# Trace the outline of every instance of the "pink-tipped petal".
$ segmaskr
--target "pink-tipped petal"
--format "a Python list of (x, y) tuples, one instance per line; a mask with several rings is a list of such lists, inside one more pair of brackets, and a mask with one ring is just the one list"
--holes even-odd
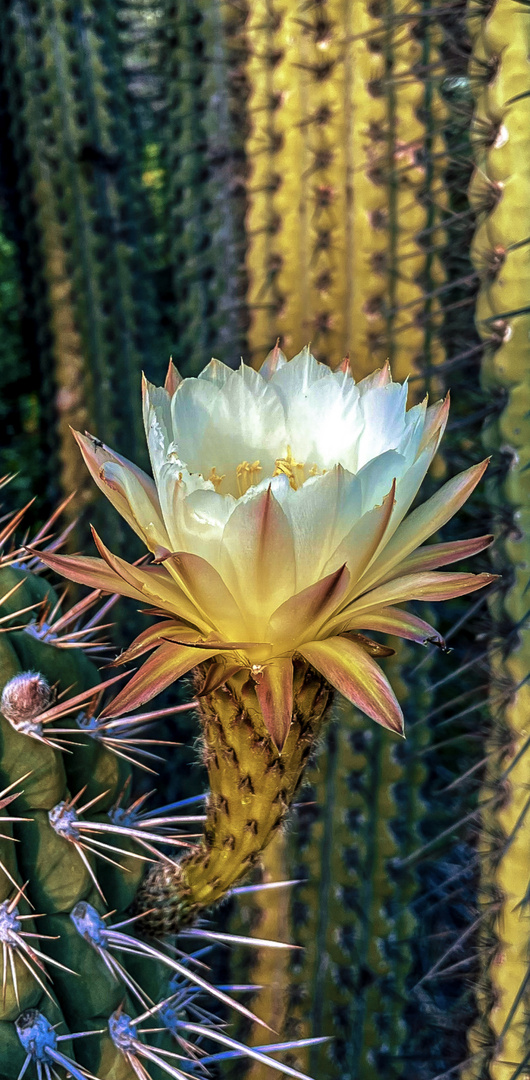
[(394, 480), (389, 491), (380, 504), (374, 507), (362, 515), (342, 541), (324, 567), (324, 573), (334, 565), (345, 563), (349, 571), (353, 589), (356, 583), (365, 571), (382, 541), (388, 528), (395, 502), (396, 480)]
[(399, 734), (403, 734), (404, 728), (402, 711), (387, 679), (378, 665), (361, 646), (345, 637), (340, 636), (304, 644), (298, 651), (344, 696), (377, 723)]
[(438, 435), (438, 442), (444, 433), (448, 418), (450, 406), (450, 394), (448, 392), (445, 398), (434, 404), (427, 409), (422, 438), (419, 449), (419, 453), (425, 448), (434, 435)]
[(410, 514), (399, 526), (390, 540), (370, 567), (359, 585), (359, 593), (364, 592), (373, 584), (387, 578), (391, 570), (399, 564), (412, 552), (450, 520), (468, 498), (481, 479), (489, 463), (489, 458), (451, 479), (434, 495)]
[(343, 564), (339, 569), (298, 593), (278, 607), (270, 618), (267, 633), (270, 640), (285, 642), (286, 646), (293, 646), (304, 637), (312, 637), (314, 632), (315, 636), (323, 622), (330, 616), (339, 604), (347, 590), (350, 579), (349, 572)]
[(336, 365), (333, 369), (334, 374), (341, 373), (347, 375), (353, 376), (350, 361), (349, 355), (346, 355), (339, 364)]
[(497, 579), (498, 575), (485, 573), (476, 575), (465, 573), (445, 573), (432, 571), (421, 574), (412, 574), (391, 580), (357, 599), (344, 610), (343, 615), (349, 614), (358, 616), (363, 612), (391, 604), (400, 603), (412, 600), (439, 601), (454, 598), (480, 589)]
[(127, 459), (113, 451), (91, 435), (84, 435), (72, 429), (86, 465), (95, 483), (136, 533), (149, 547), (170, 543), (163, 521), (156, 487), (152, 479), (144, 472)]
[(389, 360), (387, 361), (382, 368), (377, 369), (373, 372), (358, 382), (357, 386), (361, 394), (365, 393), (368, 390), (389, 385), (392, 381), (392, 379)]
[[(286, 515), (270, 487), (247, 500), (241, 500), (229, 518), (224, 528), (222, 544), (223, 566), (223, 578), (243, 609), (248, 611), (256, 624), (295, 591), (295, 560), (292, 530)], [(251, 635), (257, 632), (249, 626)]]
[(200, 635), (197, 629), (190, 627), (183, 623), (175, 623), (167, 619), (151, 626), (137, 636), (127, 649), (122, 652), (113, 663), (114, 666), (132, 661), (158, 645), (163, 641), (177, 638), (180, 644), (188, 638), (190, 644), (194, 643)]
[(393, 576), (401, 576), (405, 574), (422, 572), (435, 569), (474, 555), (488, 548), (494, 541), (494, 535), (486, 535), (481, 537), (424, 546), (418, 549), (401, 562), (394, 569)]
[(134, 674), (123, 689), (101, 714), (100, 719), (118, 716), (136, 709), (145, 704), (194, 667), (215, 654), (215, 649), (209, 653), (197, 648), (165, 642), (145, 662), (138, 672)]
[(38, 557), (44, 564), (60, 575), (72, 581), (109, 593), (115, 593), (141, 601), (145, 599), (140, 587), (133, 587), (127, 584), (123, 578), (110, 568), (104, 560), (91, 557), (58, 555), (29, 547), (28, 550)]
[(198, 627), (204, 632), (210, 632), (211, 627), (206, 624), (196, 607), (163, 567), (153, 567), (145, 568), (132, 565), (110, 552), (93, 528), (92, 532), (98, 551), (109, 567), (130, 586), (140, 590), (143, 599), (150, 601), (156, 599), (163, 609)]
[(164, 388), (170, 396), (171, 398), (183, 380), (177, 368), (170, 358), (164, 384)]
[(338, 635), (345, 637), (359, 645), (368, 655), (377, 659), (385, 658), (390, 656), (395, 655), (395, 650), (391, 647), (375, 641), (364, 634), (357, 631), (347, 631)]
[(254, 676), (256, 685), (256, 692), (266, 728), (277, 748), (281, 752), (289, 731), (292, 717), (293, 703), (293, 667), (291, 658), (278, 658), (262, 669), (261, 673)]
[(175, 552), (167, 562), (167, 570), (177, 581), (184, 592), (200, 610), (204, 617), (231, 636), (235, 633), (239, 636), (244, 625), (244, 618), (231, 593), (217, 570), (203, 558), (197, 555), (185, 552)]
[(287, 360), (279, 345), (279, 337), (274, 346), (269, 352), (259, 370), (262, 377), (269, 381), (275, 372), (286, 365)]
[(336, 628), (336, 632), (342, 632), (358, 628), (389, 634), (423, 644), (430, 642), (444, 648), (445, 642), (441, 635), (429, 623), (402, 609), (393, 607), (385, 607), (348, 620), (346, 618), (340, 628)]

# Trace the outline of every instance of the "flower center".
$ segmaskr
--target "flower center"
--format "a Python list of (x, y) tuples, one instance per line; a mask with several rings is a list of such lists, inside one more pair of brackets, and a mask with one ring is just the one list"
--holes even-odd
[[(235, 494), (234, 485), (237, 489), (237, 497), (241, 497), (246, 494), (251, 487), (258, 485), (263, 478), (263, 468), (259, 459), (252, 462), (244, 460), (237, 465), (235, 471), (235, 486), (232, 478), (225, 473), (219, 474), (215, 466), (211, 467), (209, 474), (203, 473), (204, 478), (211, 482), (217, 492), (221, 489), (221, 493), (225, 494), (227, 490)], [(310, 466), (295, 459), (289, 444), (285, 456), (276, 458), (274, 470), (272, 476), (286, 475), (292, 490), (298, 490), (309, 477), (323, 474), (328, 470), (319, 468), (315, 462)], [(227, 484), (222, 483), (227, 480)]]

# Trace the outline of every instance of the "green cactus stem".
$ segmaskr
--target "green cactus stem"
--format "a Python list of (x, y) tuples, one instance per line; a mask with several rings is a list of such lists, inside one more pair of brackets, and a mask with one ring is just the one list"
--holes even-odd
[[(80, 935), (69, 915), (79, 901), (88, 902), (103, 914), (107, 907), (94, 883), (96, 874), (106, 893), (108, 906), (124, 912), (131, 903), (143, 873), (143, 861), (121, 857), (123, 869), (108, 867), (114, 873), (99, 874), (92, 854), (82, 858), (79, 850), (52, 827), (59, 806), (83, 785), (83, 802), (99, 797), (93, 819), (102, 821), (130, 775), (130, 766), (102, 745), (77, 733), (64, 752), (60, 749), (61, 727), (71, 727), (76, 714), (52, 725), (59, 733), (53, 736), (43, 727), (40, 737), (31, 737), (32, 718), (53, 705), (53, 694), (89, 691), (99, 683), (97, 670), (81, 649), (64, 649), (40, 640), (36, 633), (23, 629), (4, 632), (0, 638), (0, 675), (5, 716), (0, 716), (0, 789), (10, 789), (17, 797), (2, 813), (16, 820), (0, 829), (0, 935), (5, 942), (6, 920), (14, 920), (14, 930), (36, 935), (27, 939), (29, 953), (13, 947), (12, 960), (4, 970), (0, 1009), (0, 1075), (3, 1080), (14, 1080), (23, 1065), (25, 1056), (15, 1026), (28, 1010), (36, 1010), (58, 1026), (57, 1034), (105, 1028), (108, 1017), (124, 1000), (133, 1013), (135, 1008), (122, 984), (110, 974), (103, 960)], [(61, 1050), (100, 1077), (131, 1080), (134, 1075), (107, 1032), (72, 1044), (60, 1043)], [(47, 581), (12, 566), (0, 569), (0, 593), (5, 597), (17, 583), (20, 588), (2, 603), (3, 616), (37, 602), (55, 603), (57, 599)], [(143, 985), (149, 985), (151, 963), (137, 973)], [(2, 838), (11, 834), (19, 843)], [(120, 862), (120, 855), (106, 853)]]
[(244, 182), (246, 168), (244, 155), (245, 109), (245, 88), (239, 64), (244, 52), (244, 28), (247, 6), (225, 0), (194, 0), (183, 5), (172, 0), (164, 0), (161, 24), (161, 65), (165, 98), (162, 158), (164, 178), (164, 226), (168, 283), (168, 310), (173, 358), (185, 375), (196, 375), (214, 349), (226, 363), (236, 365), (241, 354), (246, 353), (245, 271), (244, 262), (246, 196)]
[(64, 493), (77, 492), (68, 509), (73, 518), (94, 497), (82, 465), (72, 448), (69, 426), (95, 429), (99, 438), (112, 443), (118, 428), (123, 428), (122, 446), (140, 445), (141, 417), (134, 375), (151, 356), (154, 337), (152, 294), (142, 238), (143, 195), (141, 189), (136, 134), (128, 103), (117, 28), (117, 10), (114, 4), (74, 3), (70, 0), (18, 1), (0, 8), (2, 83), (7, 108), (8, 150), (13, 182), (12, 201), (30, 264), (25, 270), (27, 318), (37, 320), (37, 346), (41, 360), (41, 393), (54, 420), (42, 429), (43, 446), (54, 461), (58, 448), (60, 482)]

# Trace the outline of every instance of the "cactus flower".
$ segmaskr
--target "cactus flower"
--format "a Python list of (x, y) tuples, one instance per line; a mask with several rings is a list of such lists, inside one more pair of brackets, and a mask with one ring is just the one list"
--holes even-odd
[(400, 606), (408, 600), (441, 600), (471, 592), (489, 583), (493, 575), (446, 572), (445, 565), (482, 550), (492, 537), (424, 545), (462, 506), (487, 468), (485, 461), (450, 480), (424, 504), (408, 513), (441, 440), (448, 413), (448, 398), (429, 407), (425, 401), (407, 410), (407, 385), (393, 382), (387, 365), (356, 384), (346, 362), (336, 370), (316, 361), (307, 348), (289, 362), (276, 346), (259, 371), (243, 364), (235, 371), (213, 359), (197, 378), (182, 379), (171, 364), (164, 389), (144, 383), (144, 419), (154, 479), (91, 436), (76, 435), (83, 457), (96, 483), (155, 556), (151, 565), (131, 565), (111, 553), (95, 535), (101, 559), (47, 554), (40, 557), (60, 573), (78, 582), (147, 602), (158, 618), (120, 657), (121, 662), (151, 653), (108, 709), (109, 715), (140, 706), (192, 668), (209, 660), (203, 693), (212, 692), (243, 669), (253, 682), (265, 726), (279, 751), (287, 740), (293, 709), (293, 657), (300, 657), (374, 721), (401, 734), (403, 717), (392, 688), (375, 659), (391, 651), (370, 638), (371, 631), (389, 633), (417, 641), (444, 644), (434, 628)]

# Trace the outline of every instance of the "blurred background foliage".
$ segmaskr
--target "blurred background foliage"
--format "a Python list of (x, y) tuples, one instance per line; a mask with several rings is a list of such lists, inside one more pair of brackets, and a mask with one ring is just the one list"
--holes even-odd
[[(34, 519), (43, 521), (61, 496), (77, 491), (66, 513), (79, 519), (70, 546), (89, 550), (89, 519), (130, 558), (131, 539), (90, 483), (72, 445), (68, 424), (88, 429), (127, 456), (146, 463), (139, 408), (140, 371), (159, 384), (171, 354), (184, 375), (195, 375), (214, 354), (229, 365), (263, 357), (278, 336), (289, 355), (310, 340), (318, 359), (336, 364), (348, 352), (355, 373), (364, 374), (391, 358), (396, 379), (411, 373), (411, 396), (454, 392), (445, 450), (428, 485), (467, 467), (483, 455), (482, 439), (493, 456), (489, 484), (446, 532), (447, 538), (496, 531), (495, 565), (505, 576), (494, 601), (455, 603), (438, 617), (454, 649), (451, 657), (401, 647), (391, 667), (408, 715), (409, 739), (399, 747), (351, 710), (330, 727), (292, 827), (272, 848), (264, 874), (305, 879), (291, 900), (245, 904), (236, 924), (301, 942), (306, 951), (282, 962), (259, 956), (250, 974), (234, 953), (231, 970), (263, 984), (270, 1022), (287, 1035), (329, 1033), (335, 1041), (297, 1060), (320, 1079), (448, 1080), (462, 1069), (469, 1080), (512, 1080), (529, 1075), (528, 899), (525, 882), (517, 894), (522, 913), (515, 929), (507, 915), (516, 905), (505, 882), (523, 875), (521, 853), (529, 850), (526, 819), (528, 772), (524, 722), (527, 672), (525, 483), (529, 443), (528, 249), (530, 12), (524, 0), (254, 0), (0, 0), (0, 472), (16, 472), (16, 499), (39, 495)], [(178, 785), (169, 761), (160, 781), (172, 798)], [(201, 787), (198, 769), (182, 793)], [(265, 1080), (267, 1070), (255, 1064), (251, 1080)]]

